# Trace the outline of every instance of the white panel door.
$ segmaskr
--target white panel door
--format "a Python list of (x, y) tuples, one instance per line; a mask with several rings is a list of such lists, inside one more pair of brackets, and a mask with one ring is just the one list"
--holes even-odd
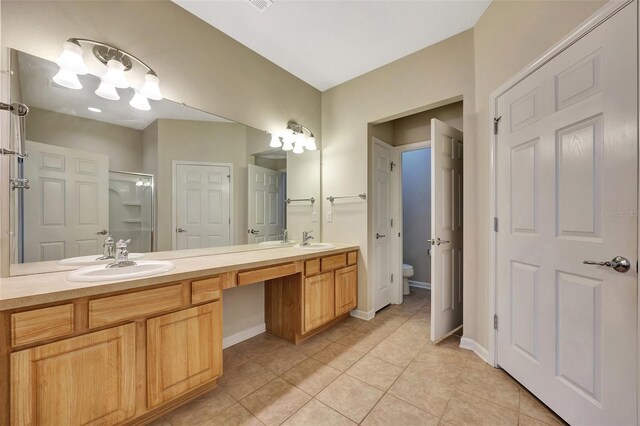
[(251, 164), (248, 164), (248, 243), (250, 244), (281, 239), (283, 234), (285, 207), (282, 192), (280, 187), (284, 173)]
[(175, 201), (176, 249), (191, 249), (224, 246), (230, 245), (231, 230), (230, 215), (231, 198), (230, 189), (230, 168), (226, 166), (203, 165), (193, 164), (176, 164)]
[(374, 273), (373, 279), (374, 289), (373, 299), (375, 312), (391, 303), (391, 267), (390, 263), (391, 255), (390, 239), (391, 235), (390, 221), (391, 217), (390, 207), (391, 195), (390, 191), (391, 187), (390, 165), (392, 152), (390, 146), (374, 137), (373, 163), (374, 173), (374, 200), (373, 213)]
[(463, 135), (460, 131), (436, 119), (431, 119), (431, 146), (432, 150), (431, 161), (431, 234), (432, 238), (431, 257), (431, 335), (432, 341), (439, 341), (461, 326), (463, 320), (462, 287), (462, 244), (463, 240), (462, 229), (463, 224), (462, 209)]
[(105, 236), (98, 233), (109, 228), (108, 201), (108, 175), (109, 161), (107, 156), (35, 142), (27, 141), (26, 145), (29, 155), (24, 161), (24, 177), (30, 179), (30, 189), (24, 191), (24, 206), (23, 210), (24, 224), (24, 262), (59, 260), (70, 257), (98, 254), (102, 252), (102, 244)]
[[(638, 173), (636, 3), (632, 3), (507, 92), (498, 99), (498, 115), (502, 116), (497, 142), (497, 203), (499, 222), (497, 262), (498, 364), (529, 389), (571, 425), (637, 425), (637, 243)], [(583, 260), (608, 261), (619, 255), (630, 260), (632, 267), (626, 274), (605, 266), (584, 265)]]

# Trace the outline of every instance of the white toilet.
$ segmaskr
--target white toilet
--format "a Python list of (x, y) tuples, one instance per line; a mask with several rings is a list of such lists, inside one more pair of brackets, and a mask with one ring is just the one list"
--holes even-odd
[(409, 283), (409, 278), (413, 276), (414, 274), (414, 270), (412, 265), (404, 264), (402, 265), (403, 273), (403, 294), (406, 295), (410, 294)]

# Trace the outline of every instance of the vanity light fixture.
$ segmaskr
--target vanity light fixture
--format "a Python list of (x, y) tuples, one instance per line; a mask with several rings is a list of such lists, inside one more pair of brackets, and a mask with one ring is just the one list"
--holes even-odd
[[(116, 100), (120, 99), (117, 89), (134, 88), (134, 95), (129, 103), (132, 107), (142, 110), (147, 110), (151, 108), (147, 99), (158, 100), (163, 99), (159, 86), (159, 79), (155, 71), (137, 57), (121, 49), (105, 43), (87, 39), (77, 38), (72, 38), (63, 43), (63, 51), (55, 62), (60, 68), (59, 72), (53, 77), (54, 82), (64, 87), (81, 90), (82, 86), (77, 76), (89, 73), (100, 77), (101, 82), (95, 94), (105, 99)], [(90, 49), (92, 55), (101, 64), (98, 71), (93, 72), (87, 66), (84, 60), (85, 49)], [(127, 78), (127, 74), (133, 72), (140, 72), (140, 70), (145, 73), (144, 82), (140, 88), (132, 86), (131, 79)]]
[(304, 152), (305, 149), (312, 151), (317, 149), (314, 134), (305, 126), (301, 125), (291, 119), (286, 126), (288, 127), (278, 134), (272, 133), (270, 147), (275, 148), (281, 148), (285, 151), (292, 151), (296, 154), (300, 154)]

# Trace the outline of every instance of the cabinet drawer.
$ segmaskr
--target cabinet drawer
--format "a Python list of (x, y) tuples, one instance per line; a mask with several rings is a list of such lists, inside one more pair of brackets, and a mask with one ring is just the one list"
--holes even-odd
[(349, 252), (347, 255), (347, 263), (349, 266), (357, 264), (358, 254), (357, 250), (352, 252)]
[(305, 261), (305, 275), (307, 276), (314, 275), (320, 272), (320, 259), (313, 259), (311, 260)]
[(290, 263), (286, 264), (263, 268), (249, 271), (239, 272), (237, 276), (237, 280), (238, 286), (246, 285), (294, 274), (301, 272), (301, 265), (298, 263)]
[(42, 340), (68, 335), (74, 332), (74, 312), (73, 303), (57, 306), (17, 313), (11, 315), (11, 339), (13, 347)]
[(321, 258), (321, 268), (322, 272), (324, 272), (340, 268), (347, 266), (347, 257), (346, 253), (342, 253), (337, 255), (329, 256)]
[(221, 298), (222, 293), (222, 278), (219, 276), (209, 278), (192, 282), (191, 291), (191, 302), (195, 304), (213, 300)]
[(97, 299), (89, 301), (89, 328), (95, 328), (123, 321), (179, 308), (183, 305), (183, 299), (182, 284), (176, 284), (165, 287)]

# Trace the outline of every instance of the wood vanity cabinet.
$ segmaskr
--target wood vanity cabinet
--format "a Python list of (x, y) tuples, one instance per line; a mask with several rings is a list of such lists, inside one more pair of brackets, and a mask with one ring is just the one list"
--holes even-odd
[(267, 331), (293, 343), (297, 343), (307, 338), (349, 315), (350, 311), (357, 307), (358, 276), (357, 271), (357, 250), (305, 260), (304, 268), (300, 268), (302, 275), (299, 279), (275, 279), (265, 281), (265, 319)]
[(64, 425), (115, 424), (133, 417), (136, 411), (136, 335), (135, 324), (128, 324), (16, 352), (11, 355), (11, 425)]

